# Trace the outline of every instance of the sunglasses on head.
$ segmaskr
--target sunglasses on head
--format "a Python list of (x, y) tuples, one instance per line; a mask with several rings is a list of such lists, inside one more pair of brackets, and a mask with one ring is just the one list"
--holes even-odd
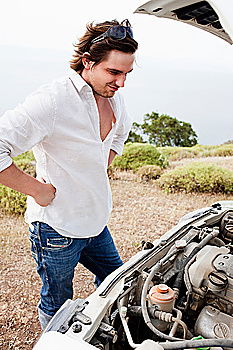
[(107, 38), (111, 38), (115, 40), (121, 40), (125, 39), (127, 34), (132, 38), (133, 38), (133, 32), (129, 21), (128, 20), (124, 20), (120, 25), (117, 25), (111, 26), (108, 30), (92, 40), (91, 43), (92, 44), (96, 43), (103, 40)]

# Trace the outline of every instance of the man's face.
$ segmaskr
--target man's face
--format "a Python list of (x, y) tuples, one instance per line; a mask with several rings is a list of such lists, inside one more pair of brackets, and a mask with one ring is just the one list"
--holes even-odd
[(96, 97), (101, 96), (107, 98), (114, 96), (115, 92), (121, 87), (123, 87), (128, 73), (130, 73), (133, 69), (133, 65), (135, 58), (134, 54), (129, 53), (125, 53), (117, 50), (111, 50), (109, 54), (106, 59), (101, 62), (97, 64), (92, 66), (92, 62), (90, 62), (90, 69), (84, 69), (82, 76), (92, 88), (94, 93)]

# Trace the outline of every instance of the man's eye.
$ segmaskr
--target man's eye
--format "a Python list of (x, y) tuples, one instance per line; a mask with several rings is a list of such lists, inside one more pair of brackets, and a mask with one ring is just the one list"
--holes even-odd
[(109, 73), (113, 75), (118, 75), (120, 73), (116, 71), (111, 71), (110, 69)]

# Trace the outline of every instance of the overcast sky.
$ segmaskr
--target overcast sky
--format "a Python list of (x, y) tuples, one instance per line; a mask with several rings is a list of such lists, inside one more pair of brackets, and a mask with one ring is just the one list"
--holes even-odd
[(72, 54), (72, 43), (83, 34), (87, 22), (114, 19), (122, 20), (128, 18), (133, 26), (135, 39), (139, 42), (139, 49), (137, 53), (137, 63), (134, 70), (129, 76), (125, 88), (121, 90), (125, 97), (128, 110), (133, 121), (142, 122), (144, 114), (152, 112), (165, 113), (184, 121), (190, 122), (197, 133), (201, 144), (219, 144), (233, 138), (233, 117), (232, 107), (233, 85), (233, 47), (224, 41), (210, 34), (185, 24), (141, 14), (132, 13), (144, 1), (124, 0), (111, 1), (107, 0), (82, 2), (70, 0), (63, 1), (47, 0), (9, 0), (5, 2), (1, 1), (0, 38), (0, 111), (1, 115), (7, 108), (12, 108), (40, 85), (62, 75), (67, 72), (69, 60)]

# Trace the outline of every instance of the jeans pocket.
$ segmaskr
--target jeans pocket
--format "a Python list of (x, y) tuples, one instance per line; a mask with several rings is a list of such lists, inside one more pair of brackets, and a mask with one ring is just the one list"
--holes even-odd
[(44, 250), (62, 250), (68, 247), (72, 244), (73, 240), (72, 238), (63, 236), (61, 235), (51, 227), (48, 225), (44, 223), (40, 223), (40, 237), (42, 246)]
[(49, 237), (51, 238), (47, 238), (47, 245), (46, 249), (60, 249), (68, 247), (72, 242), (72, 240), (71, 238), (63, 237)]

